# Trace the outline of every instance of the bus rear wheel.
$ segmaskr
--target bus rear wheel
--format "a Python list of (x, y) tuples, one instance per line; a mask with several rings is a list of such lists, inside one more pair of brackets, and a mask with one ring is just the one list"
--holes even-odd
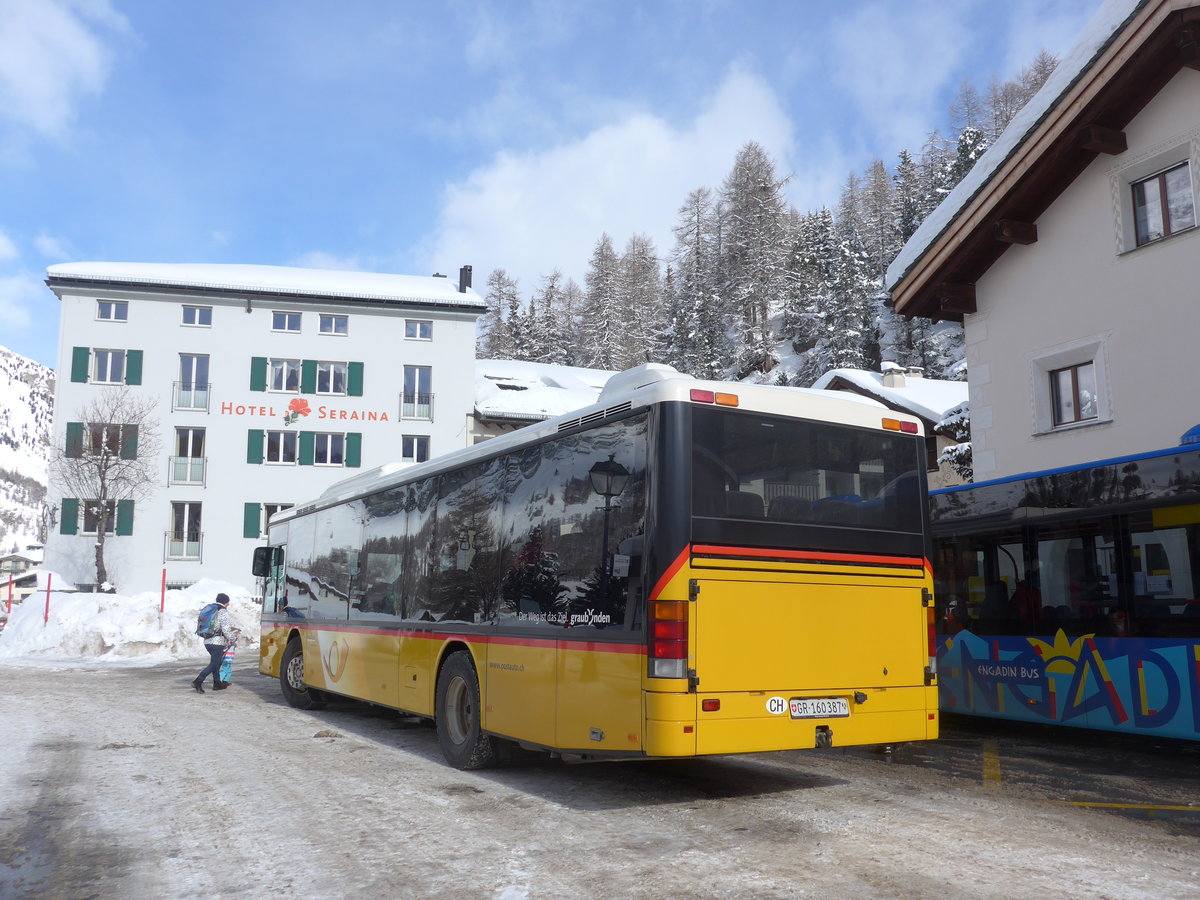
[(493, 766), (497, 763), (495, 740), (481, 731), (479, 682), (471, 657), (467, 652), (457, 651), (447, 658), (439, 674), (437, 683), (435, 716), (439, 744), (448, 763), (457, 769), (478, 769)]
[(285, 699), (290, 706), (304, 710), (318, 709), (324, 706), (323, 696), (317, 691), (308, 687), (304, 682), (303, 653), (299, 639), (288, 642), (281, 662), (280, 675), (281, 690)]

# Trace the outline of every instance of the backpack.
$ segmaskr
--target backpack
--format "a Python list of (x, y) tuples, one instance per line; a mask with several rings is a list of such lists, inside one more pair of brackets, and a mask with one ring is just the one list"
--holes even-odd
[(203, 608), (199, 613), (196, 631), (196, 635), (206, 638), (212, 637), (218, 633), (217, 622), (217, 617), (220, 607), (215, 603), (211, 603)]

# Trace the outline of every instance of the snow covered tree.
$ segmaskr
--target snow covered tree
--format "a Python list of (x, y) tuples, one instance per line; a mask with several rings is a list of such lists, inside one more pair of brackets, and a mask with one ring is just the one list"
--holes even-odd
[(516, 311), (519, 315), (520, 304), (518, 282), (508, 276), (504, 269), (494, 269), (488, 277), (485, 298), (488, 310), (480, 319), (477, 341), (477, 354), (480, 358), (503, 359), (515, 359), (515, 340), (508, 320)]
[(543, 277), (540, 289), (531, 300), (526, 330), (528, 360), (564, 366), (568, 361), (565, 333), (562, 320), (565, 306), (561, 272), (557, 268), (549, 275)]
[(738, 337), (735, 365), (737, 377), (741, 378), (756, 372), (767, 374), (777, 362), (771, 320), (772, 312), (780, 306), (787, 292), (788, 271), (787, 267), (788, 245), (785, 222), (786, 206), (782, 191), (788, 179), (776, 178), (774, 164), (760, 145), (750, 141), (739, 151), (732, 170), (722, 185), (721, 199), (726, 214), (723, 235), (724, 284), (721, 289), (736, 317)]
[(970, 427), (969, 404), (963, 403), (950, 410), (935, 427), (935, 432), (948, 437), (956, 443), (941, 450), (938, 462), (949, 464), (964, 482), (973, 482), (973, 469)]
[(679, 220), (673, 230), (676, 242), (672, 257), (675, 269), (674, 288), (669, 298), (669, 329), (673, 339), (667, 361), (680, 371), (704, 378), (716, 378), (725, 371), (731, 361), (727, 335), (726, 319), (717, 284), (717, 265), (718, 233), (717, 212), (712, 194), (706, 187), (691, 191), (679, 210)]
[(590, 258), (583, 304), (579, 337), (585, 366), (611, 370), (616, 368), (623, 349), (624, 331), (620, 293), (621, 271), (620, 260), (614, 249), (610, 236), (605, 232), (598, 241)]
[(620, 273), (619, 292), (624, 322), (620, 353), (617, 362), (620, 369), (629, 368), (650, 361), (657, 337), (661, 330), (665, 314), (662, 295), (661, 276), (655, 245), (647, 235), (633, 235), (629, 240), (620, 260)]
[(73, 421), (67, 423), (65, 444), (52, 448), (50, 464), (63, 493), (63, 530), (83, 524), (83, 533), (95, 532), (94, 557), (96, 584), (103, 590), (112, 590), (104, 553), (109, 536), (131, 532), (136, 501), (147, 495), (161, 474), (157, 469), (160, 442), (158, 421), (153, 416), (157, 400), (137, 395), (127, 388), (106, 388), (90, 402), (77, 410)]

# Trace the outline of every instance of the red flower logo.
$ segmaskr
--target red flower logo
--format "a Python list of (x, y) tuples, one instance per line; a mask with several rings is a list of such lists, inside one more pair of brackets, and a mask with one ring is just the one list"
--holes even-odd
[(307, 416), (312, 413), (307, 400), (302, 398), (296, 398), (291, 401), (283, 418), (285, 425), (292, 425), (300, 416)]

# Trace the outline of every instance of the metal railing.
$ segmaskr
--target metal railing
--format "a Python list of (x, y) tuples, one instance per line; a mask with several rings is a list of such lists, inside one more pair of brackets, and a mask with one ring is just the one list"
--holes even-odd
[(172, 403), (172, 410), (190, 410), (209, 411), (211, 383), (201, 383), (181, 381), (173, 382)]
[(400, 416), (404, 419), (419, 419), (433, 421), (433, 405), (434, 395), (430, 393), (416, 393), (404, 392), (401, 396), (401, 407)]
[(164, 535), (164, 560), (193, 560), (198, 561), (202, 559), (203, 533), (198, 531), (189, 531), (183, 534), (178, 534), (173, 531), (166, 531)]
[(205, 485), (206, 481), (207, 457), (191, 457), (171, 456), (169, 460), (168, 485), (182, 484)]

